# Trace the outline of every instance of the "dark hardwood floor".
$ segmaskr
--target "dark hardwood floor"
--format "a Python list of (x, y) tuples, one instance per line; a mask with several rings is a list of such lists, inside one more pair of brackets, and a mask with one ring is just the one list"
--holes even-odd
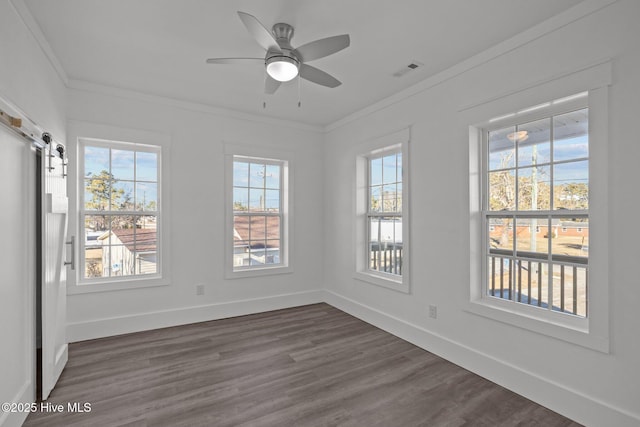
[[(301, 307), (70, 344), (69, 361), (48, 403), (65, 405), (62, 413), (35, 412), (29, 415), (24, 426), (190, 426), (431, 426), (579, 426), (574, 422), (413, 345), (325, 304)], [(70, 413), (66, 405), (91, 403), (91, 412)]]

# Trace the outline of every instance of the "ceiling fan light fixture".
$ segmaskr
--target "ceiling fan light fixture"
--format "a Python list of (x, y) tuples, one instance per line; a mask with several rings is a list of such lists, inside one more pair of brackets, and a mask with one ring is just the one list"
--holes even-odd
[(284, 56), (277, 56), (268, 59), (266, 62), (266, 71), (273, 79), (282, 82), (287, 82), (295, 78), (299, 72), (299, 63), (295, 59)]

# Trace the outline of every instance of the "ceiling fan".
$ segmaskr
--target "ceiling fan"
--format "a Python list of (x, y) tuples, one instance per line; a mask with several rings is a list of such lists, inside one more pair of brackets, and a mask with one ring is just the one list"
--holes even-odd
[(293, 48), (290, 43), (294, 30), (291, 25), (284, 23), (274, 24), (271, 32), (266, 29), (255, 16), (243, 12), (236, 12), (249, 32), (266, 51), (265, 58), (216, 58), (206, 59), (208, 64), (231, 64), (262, 63), (266, 68), (265, 93), (272, 94), (276, 91), (282, 82), (290, 81), (297, 76), (317, 84), (332, 88), (339, 86), (341, 82), (329, 74), (306, 63), (307, 62), (322, 58), (344, 49), (350, 45), (350, 37), (346, 34), (321, 39), (308, 43), (297, 48)]

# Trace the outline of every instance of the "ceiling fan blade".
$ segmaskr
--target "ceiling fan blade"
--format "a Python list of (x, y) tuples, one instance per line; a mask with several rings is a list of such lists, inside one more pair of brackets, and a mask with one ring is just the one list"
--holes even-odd
[(265, 87), (264, 92), (267, 94), (273, 94), (278, 89), (281, 84), (281, 82), (274, 79), (267, 74), (265, 73), (266, 77), (265, 78)]
[(300, 77), (320, 85), (332, 88), (334, 88), (342, 84), (341, 82), (332, 76), (325, 72), (314, 67), (310, 66), (306, 64), (301, 64), (299, 69)]
[(276, 40), (270, 31), (265, 28), (255, 16), (246, 13), (238, 11), (238, 15), (249, 32), (266, 51), (272, 50), (278, 52), (282, 52)]
[(325, 57), (346, 48), (350, 45), (350, 38), (348, 34), (342, 35), (334, 36), (318, 40), (308, 43), (297, 48), (293, 52), (304, 62), (306, 62)]
[(264, 58), (253, 58), (244, 57), (240, 58), (211, 58), (206, 60), (206, 63), (211, 64), (264, 64)]

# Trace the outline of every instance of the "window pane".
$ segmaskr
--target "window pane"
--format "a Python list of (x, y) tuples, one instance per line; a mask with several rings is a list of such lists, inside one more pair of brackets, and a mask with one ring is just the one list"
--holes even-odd
[(535, 166), (519, 169), (518, 168), (519, 195), (518, 210), (550, 210), (550, 171), (549, 166)]
[(249, 193), (250, 201), (249, 206), (251, 211), (258, 212), (264, 211), (265, 205), (265, 200), (264, 189), (260, 188), (250, 188)]
[(262, 216), (251, 216), (249, 220), (249, 237), (251, 242), (260, 241), (264, 241), (266, 233), (266, 217)]
[(548, 253), (549, 241), (547, 235), (549, 219), (544, 217), (536, 218), (516, 218), (516, 248), (518, 256), (530, 257), (534, 257), (538, 254), (543, 254), (546, 256)]
[(397, 183), (396, 192), (396, 197), (397, 195), (396, 204), (396, 211), (398, 212), (402, 212), (402, 182)]
[(265, 190), (265, 210), (271, 212), (278, 212), (280, 205), (280, 190)]
[(514, 262), (514, 301), (547, 309), (549, 300), (548, 295), (549, 264), (541, 261), (530, 261), (518, 260)]
[(97, 240), (100, 235), (105, 233), (109, 229), (109, 225), (110, 217), (107, 215), (85, 215), (84, 223), (86, 239), (87, 239), (86, 244), (89, 244), (89, 241), (96, 241), (95, 244), (100, 244)]
[(279, 252), (280, 244), (280, 240), (266, 240), (266, 253), (265, 264), (280, 264), (280, 250)]
[(156, 274), (158, 271), (158, 264), (157, 260), (158, 256), (157, 252), (149, 250), (145, 247), (136, 247), (135, 263), (135, 267), (134, 274)]
[(588, 209), (589, 189), (588, 191), (589, 180), (588, 161), (579, 161), (560, 164), (554, 166), (554, 209)]
[[(108, 210), (109, 208), (111, 181), (106, 179), (97, 178), (84, 179), (84, 201), (85, 209), (90, 210)], [(104, 175), (105, 178), (108, 176)]]
[(158, 157), (157, 153), (145, 152), (136, 152), (136, 180), (141, 181), (145, 181), (158, 182), (158, 172), (157, 168), (158, 162)]
[(85, 273), (84, 277), (89, 278), (96, 278), (103, 277), (103, 266), (102, 262), (103, 254), (103, 247), (85, 247)]
[(111, 149), (111, 172), (114, 179), (121, 180), (134, 180), (134, 151)]
[(489, 229), (487, 233), (489, 237), (489, 245), (490, 249), (506, 250), (512, 253), (513, 249), (513, 218), (489, 218), (488, 225)]
[(488, 258), (488, 277), (487, 294), (491, 296), (503, 299), (511, 299), (513, 292), (512, 286), (513, 280), (514, 261), (510, 257), (503, 255), (490, 255)]
[[(135, 220), (136, 227), (138, 230), (138, 234), (141, 232), (140, 229), (145, 230), (152, 230), (157, 231), (157, 217), (150, 215), (142, 215), (137, 217)], [(153, 239), (155, 241), (155, 235)]]
[(550, 162), (550, 135), (551, 119), (544, 119), (517, 126), (514, 137), (518, 145), (518, 167), (535, 165)]
[(108, 174), (110, 169), (109, 162), (109, 149), (99, 147), (85, 146), (84, 163), (84, 177), (94, 176), (98, 176), (102, 173)]
[(384, 185), (382, 194), (383, 204), (382, 204), (384, 212), (397, 212), (397, 199), (396, 184), (390, 185)]
[(264, 188), (265, 184), (265, 165), (261, 164), (251, 163), (249, 167), (250, 167), (250, 179), (249, 184), (251, 187)]
[(371, 187), (370, 192), (371, 192), (370, 197), (370, 208), (369, 206), (370, 211), (377, 212), (382, 210), (382, 186), (374, 186), (376, 187)]
[(401, 275), (403, 250), (402, 239), (402, 219), (398, 217), (371, 217), (369, 220), (370, 233), (369, 248), (369, 269), (394, 274)]
[(246, 248), (249, 243), (249, 227), (250, 217), (246, 216), (234, 216), (234, 247), (247, 249)]
[(510, 127), (489, 132), (488, 139), (489, 170), (509, 168), (515, 167), (515, 139), (509, 139), (508, 136), (515, 133), (515, 127)]
[(266, 174), (265, 179), (267, 188), (276, 189), (280, 189), (280, 166), (276, 165), (266, 165)]
[(233, 211), (248, 211), (248, 192), (247, 188), (237, 188), (237, 187), (233, 189)]
[(383, 174), (383, 184), (395, 183), (397, 181), (396, 170), (396, 157), (395, 153), (392, 155), (386, 156), (382, 158)]
[(382, 158), (375, 158), (370, 161), (370, 185), (382, 185)]
[(588, 108), (576, 111), (554, 117), (553, 121), (554, 129), (554, 136), (553, 149), (554, 161), (559, 161), (588, 157)]
[(134, 210), (134, 183), (129, 181), (117, 181), (112, 183), (111, 202), (111, 210)]
[(586, 316), (587, 305), (586, 301), (587, 289), (587, 271), (586, 267), (561, 264), (554, 264), (553, 269), (553, 303), (552, 310), (557, 311), (574, 314), (582, 317)]
[(248, 185), (249, 168), (249, 164), (244, 162), (237, 162), (237, 161), (233, 163), (233, 185), (237, 187), (247, 187)]
[(489, 172), (489, 210), (493, 211), (510, 210), (514, 210), (516, 201), (515, 194), (515, 170), (507, 170), (509, 171)]
[(136, 185), (136, 206), (137, 210), (152, 211), (157, 211), (157, 184), (155, 183), (146, 182), (142, 183), (138, 182)]
[(553, 220), (552, 251), (554, 260), (566, 261), (571, 260), (566, 257), (578, 257), (579, 262), (587, 263), (589, 247), (589, 223), (588, 218), (561, 218)]
[(265, 239), (280, 239), (281, 237), (280, 222), (280, 218), (276, 216), (270, 216), (266, 218), (266, 232)]

